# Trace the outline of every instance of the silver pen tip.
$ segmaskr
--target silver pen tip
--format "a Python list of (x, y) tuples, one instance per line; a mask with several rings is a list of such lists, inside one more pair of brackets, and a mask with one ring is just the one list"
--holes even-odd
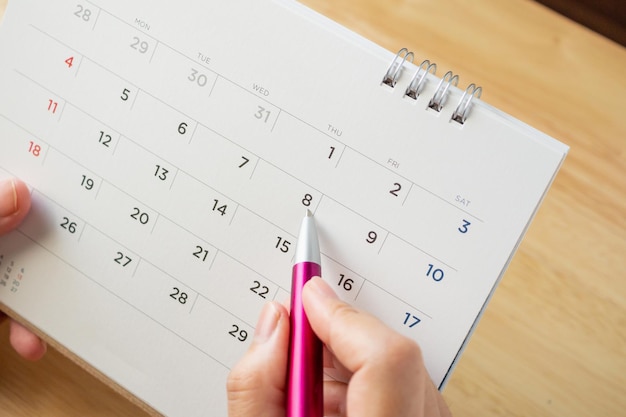
[(313, 217), (313, 215), (309, 209), (308, 210), (307, 208), (305, 217)]

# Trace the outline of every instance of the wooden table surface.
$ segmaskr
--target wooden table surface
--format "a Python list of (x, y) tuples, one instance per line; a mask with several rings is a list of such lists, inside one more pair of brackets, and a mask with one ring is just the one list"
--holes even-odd
[[(483, 100), (568, 144), (572, 150), (443, 393), (455, 416), (568, 416), (626, 416), (626, 50), (529, 0), (402, 0), (304, 0), (305, 4), (393, 51), (405, 46), (416, 53), (416, 62), (427, 58), (437, 63), (441, 73), (449, 68), (461, 75), (461, 86), (474, 82), (484, 87)], [(143, 416), (143, 411), (52, 349), (43, 361), (33, 364), (19, 359), (8, 346), (6, 324), (0, 328), (0, 414), (4, 416)], [(7, 1), (0, 0), (0, 16)]]

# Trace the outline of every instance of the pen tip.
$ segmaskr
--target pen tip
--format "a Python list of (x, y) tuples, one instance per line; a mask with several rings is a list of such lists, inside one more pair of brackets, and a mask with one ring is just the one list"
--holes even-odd
[(313, 215), (309, 209), (307, 209), (306, 212), (306, 217), (313, 217)]

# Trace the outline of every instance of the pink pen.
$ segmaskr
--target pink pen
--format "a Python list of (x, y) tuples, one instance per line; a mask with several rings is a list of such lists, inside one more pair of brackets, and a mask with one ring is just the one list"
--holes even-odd
[(321, 264), (319, 244), (315, 223), (312, 213), (308, 209), (302, 222), (296, 248), (295, 260), (292, 272), (289, 354), (287, 382), (287, 417), (323, 417), (323, 373), (322, 344), (313, 331), (305, 314), (302, 302), (302, 290), (306, 282), (313, 277), (321, 275)]

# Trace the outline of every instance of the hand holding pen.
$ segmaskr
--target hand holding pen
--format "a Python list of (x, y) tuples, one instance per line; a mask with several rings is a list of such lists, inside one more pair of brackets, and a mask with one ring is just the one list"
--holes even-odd
[[(452, 416), (442, 397), (432, 383), (424, 365), (419, 346), (412, 341), (389, 328), (375, 317), (354, 308), (338, 299), (332, 289), (319, 277), (314, 277), (305, 284), (302, 293), (302, 303), (312, 329), (327, 348), (324, 353), (324, 368), (337, 380), (324, 382), (324, 416), (371, 417), (446, 417)], [(262, 310), (252, 343), (247, 353), (231, 371), (227, 383), (229, 417), (286, 417), (288, 353), (290, 326), (290, 318), (286, 308), (277, 302), (270, 302)]]

